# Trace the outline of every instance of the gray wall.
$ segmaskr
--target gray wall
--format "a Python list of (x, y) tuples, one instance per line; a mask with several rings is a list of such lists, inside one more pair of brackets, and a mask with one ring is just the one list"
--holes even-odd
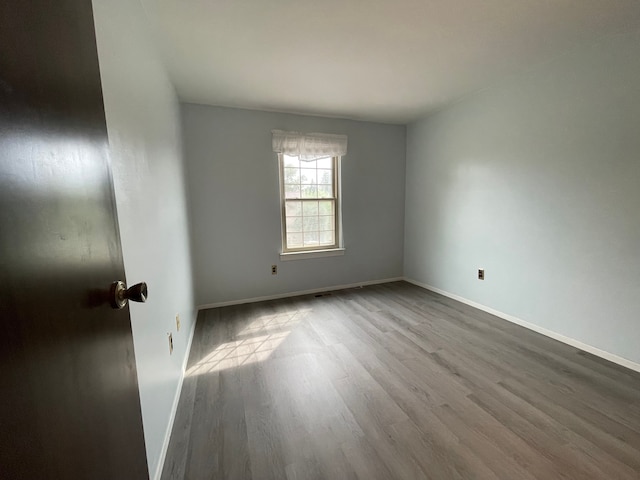
[[(465, 98), (447, 109), (407, 127), (407, 164), (404, 275), (636, 362), (640, 362), (640, 108), (640, 34), (607, 37), (596, 44), (581, 48), (485, 91)], [(476, 281), (476, 268), (486, 268), (486, 281)]]
[[(402, 276), (404, 204), (405, 127), (354, 121), (184, 104), (182, 108), (183, 127), (192, 223), (192, 244), (196, 303), (200, 305)], [(349, 138), (349, 150), (342, 163), (343, 224), (346, 252), (344, 256), (280, 262), (281, 232), (277, 157), (271, 150), (271, 129), (347, 134)], [(278, 275), (272, 276), (269, 269), (272, 264), (278, 264)]]
[[(149, 287), (149, 298), (147, 304), (131, 304), (131, 316), (147, 453), (151, 477), (154, 478), (161, 460), (163, 443), (171, 419), (172, 407), (182, 375), (182, 365), (185, 358), (189, 333), (195, 321), (192, 293), (186, 200), (182, 156), (179, 107), (175, 93), (151, 45), (147, 44), (149, 36), (145, 30), (146, 18), (138, 1), (120, 0), (94, 0), (94, 12), (99, 56), (119, 224), (127, 279), (130, 284), (145, 280)], [(167, 332), (173, 332), (175, 349), (171, 357), (168, 349)], [(176, 334), (175, 316), (181, 314), (182, 329)]]

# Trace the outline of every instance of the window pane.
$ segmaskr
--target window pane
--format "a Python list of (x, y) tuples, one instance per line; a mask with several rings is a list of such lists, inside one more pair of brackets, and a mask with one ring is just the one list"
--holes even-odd
[(296, 184), (300, 183), (300, 170), (297, 168), (284, 168), (284, 183), (287, 184)]
[(318, 198), (332, 198), (333, 196), (333, 189), (331, 185), (319, 185), (318, 188)]
[(319, 219), (319, 230), (333, 230), (334, 228), (334, 217), (332, 216), (320, 216)]
[(322, 245), (332, 245), (335, 243), (334, 236), (334, 232), (332, 231), (324, 231), (319, 233), (319, 243)]
[(298, 248), (303, 246), (303, 234), (301, 233), (288, 233), (287, 236), (287, 248)]
[(323, 169), (319, 169), (318, 168), (317, 173), (318, 184), (329, 184), (329, 185), (333, 183), (333, 178), (332, 171), (330, 170)]
[(306, 185), (302, 187), (301, 198), (311, 198), (313, 199), (318, 198), (318, 187), (314, 185)]
[(284, 186), (285, 194), (285, 198), (300, 198), (301, 196), (300, 187), (297, 185), (286, 185)]
[(285, 206), (286, 210), (286, 216), (301, 216), (302, 214), (302, 202), (300, 201), (287, 201)]
[(331, 200), (328, 201), (327, 200), (323, 201), (319, 201), (319, 214), (322, 215), (333, 215), (334, 213), (333, 206), (334, 202)]
[(285, 205), (285, 236), (284, 241), (286, 249), (310, 249), (335, 245), (337, 240), (335, 228), (337, 198), (334, 189), (335, 173), (334, 169), (335, 165), (333, 158), (327, 158), (309, 162), (300, 160), (296, 157), (282, 155), (283, 162), (281, 170)]
[(296, 232), (302, 232), (303, 221), (303, 217), (286, 217), (286, 231), (289, 232), (295, 233)]
[[(308, 217), (303, 217), (303, 221), (304, 231), (305, 233), (315, 231), (319, 230), (318, 229), (319, 221), (319, 217), (317, 216), (310, 216)], [(301, 218), (299, 217), (294, 217), (297, 218)]]
[(316, 184), (317, 182), (316, 173), (316, 169), (314, 168), (301, 168), (300, 171), (300, 180), (302, 184)]
[(294, 167), (298, 168), (299, 166), (299, 160), (297, 156), (295, 156), (283, 155), (284, 159), (284, 166), (287, 167)]
[(302, 206), (304, 216), (314, 215), (318, 215), (318, 203), (320, 202), (314, 201), (307, 201), (303, 202), (300, 203), (303, 203), (303, 208)]
[(319, 242), (319, 233), (317, 232), (305, 232), (304, 235), (304, 245), (307, 246), (318, 246)]
[(329, 168), (329, 169), (333, 168), (333, 158), (329, 157), (317, 160), (317, 168)]

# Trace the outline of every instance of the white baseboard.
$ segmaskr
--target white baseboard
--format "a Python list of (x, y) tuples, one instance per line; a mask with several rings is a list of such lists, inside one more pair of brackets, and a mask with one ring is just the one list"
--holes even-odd
[(404, 280), (415, 285), (442, 295), (481, 310), (518, 325), (566, 344), (612, 362), (640, 373), (640, 364), (619, 356), (590, 345), (521, 319), (457, 295), (410, 278), (405, 277)]
[(162, 473), (170, 441), (172, 431), (178, 407), (186, 369), (194, 336), (197, 319), (197, 314), (192, 323), (181, 368), (181, 373), (176, 390), (167, 428), (165, 434), (160, 456), (153, 480), (160, 480)]
[(301, 291), (297, 291), (280, 294), (243, 299), (221, 302), (205, 304), (198, 306), (197, 309), (201, 310), (248, 303), (252, 303), (269, 300), (285, 298), (324, 292), (353, 288), (370, 285), (387, 283), (404, 280), (403, 276), (391, 278), (361, 282), (349, 284), (331, 286), (307, 290)]

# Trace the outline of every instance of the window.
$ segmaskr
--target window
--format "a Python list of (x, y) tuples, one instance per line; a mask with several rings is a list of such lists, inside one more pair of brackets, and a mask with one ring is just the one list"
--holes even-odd
[(278, 156), (279, 167), (282, 234), (282, 245), (281, 260), (322, 256), (334, 256), (344, 254), (343, 241), (341, 237), (340, 192), (340, 167), (342, 158), (347, 152), (347, 135), (320, 133), (301, 133), (293, 131), (272, 130), (272, 149)]
[(339, 173), (340, 157), (328, 157), (311, 160), (303, 160), (298, 156), (279, 154), (280, 172), (283, 252), (297, 252), (340, 248), (339, 195)]

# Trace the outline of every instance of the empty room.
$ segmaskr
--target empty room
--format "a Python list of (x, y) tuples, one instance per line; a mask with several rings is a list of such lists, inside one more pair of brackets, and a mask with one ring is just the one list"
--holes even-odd
[(366, 1), (248, 0), (74, 0), (21, 2), (10, 0), (0, 6), (0, 256), (3, 394), (0, 412), (0, 478), (121, 480), (298, 479), (639, 479), (640, 473), (640, 2), (636, 0), (376, 0)]

